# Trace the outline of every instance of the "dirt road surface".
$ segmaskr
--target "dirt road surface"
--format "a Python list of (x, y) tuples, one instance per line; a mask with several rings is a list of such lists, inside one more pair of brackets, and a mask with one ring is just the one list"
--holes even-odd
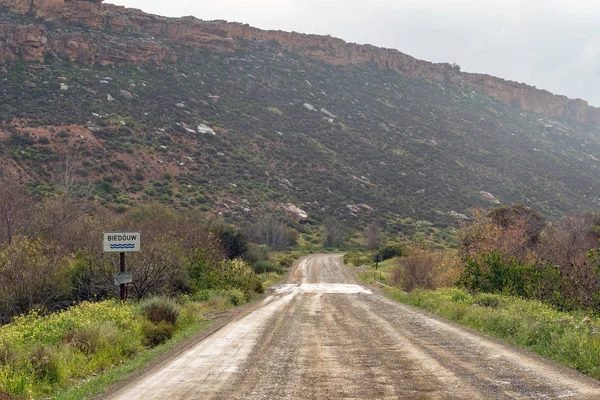
[(153, 399), (460, 399), (600, 399), (600, 383), (523, 351), (500, 343), (410, 307), (393, 302), (377, 292), (358, 285), (350, 269), (342, 265), (341, 255), (312, 255), (299, 261), (286, 284), (279, 285), (261, 304), (228, 324), (175, 359), (124, 387), (110, 398), (114, 400)]

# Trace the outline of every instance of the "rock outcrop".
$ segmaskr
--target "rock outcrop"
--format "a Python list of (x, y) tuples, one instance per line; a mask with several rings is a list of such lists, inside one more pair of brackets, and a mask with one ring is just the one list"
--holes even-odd
[(297, 222), (303, 222), (307, 220), (308, 218), (308, 214), (303, 210), (291, 203), (286, 203), (288, 204), (282, 204), (281, 206), (283, 211), (287, 217)]
[[(504, 80), (490, 75), (466, 73), (447, 63), (435, 63), (419, 60), (395, 50), (355, 44), (327, 36), (310, 35), (277, 31), (267, 31), (240, 24), (221, 21), (205, 22), (192, 17), (168, 18), (144, 13), (139, 10), (106, 4), (99, 0), (0, 0), (0, 6), (19, 14), (31, 13), (49, 21), (59, 21), (66, 24), (84, 25), (94, 31), (51, 29), (44, 23), (22, 25), (0, 18), (0, 35), (7, 40), (0, 43), (0, 58), (9, 59), (19, 58), (30, 61), (43, 61), (47, 54), (57, 53), (64, 54), (72, 60), (105, 64), (125, 62), (156, 64), (178, 58), (178, 48), (206, 47), (229, 52), (247, 45), (248, 41), (262, 41), (305, 56), (316, 58), (334, 65), (343, 65), (373, 63), (382, 68), (392, 69), (411, 78), (425, 79), (452, 85), (465, 86), (523, 110), (537, 113), (552, 117), (560, 117), (584, 124), (600, 124), (600, 109), (589, 106), (587, 102), (578, 99), (572, 100), (525, 84)], [(121, 35), (120, 31), (130, 32), (135, 31), (138, 35)]]

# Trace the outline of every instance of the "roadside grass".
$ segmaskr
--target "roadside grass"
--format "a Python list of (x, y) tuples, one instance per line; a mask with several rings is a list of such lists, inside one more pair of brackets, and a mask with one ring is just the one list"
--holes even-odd
[(400, 302), (427, 310), (439, 316), (446, 318), (517, 346), (531, 350), (542, 356), (579, 371), (596, 379), (600, 379), (600, 317), (581, 311), (566, 312), (560, 311), (539, 302), (501, 295), (483, 293), (474, 295), (457, 288), (447, 288), (430, 291), (416, 289), (409, 293), (391, 287), (385, 291), (392, 298)]
[(156, 325), (144, 317), (143, 303), (122, 303), (112, 300), (93, 303), (88, 302), (79, 304), (63, 312), (42, 316), (35, 312), (17, 318), (10, 324), (0, 327), (0, 394), (5, 393), (20, 399), (42, 398), (68, 400), (85, 399), (124, 378), (131, 372), (142, 367), (183, 340), (211, 326), (210, 312), (231, 308), (235, 294), (214, 292), (207, 295), (206, 299), (200, 302), (185, 297), (177, 298), (178, 313), (175, 324), (161, 321)]
[(56, 391), (50, 398), (65, 400), (74, 400), (89, 399), (94, 395), (104, 391), (114, 384), (124, 379), (131, 373), (142, 368), (162, 354), (167, 352), (179, 343), (192, 336), (210, 327), (212, 324), (209, 320), (204, 320), (179, 332), (170, 340), (158, 346), (141, 353), (136, 357), (110, 369), (101, 374), (84, 381), (77, 385)]
[(344, 264), (355, 268), (357, 278), (363, 283), (370, 284), (382, 283), (386, 285), (389, 284), (393, 269), (397, 264), (397, 256), (378, 263), (376, 270), (376, 263), (372, 261), (372, 252), (366, 252), (352, 251), (345, 254), (343, 260)]
[(282, 270), (275, 272), (276, 271), (259, 274), (259, 278), (262, 280), (263, 290), (278, 283), (286, 277), (289, 269), (298, 259), (310, 253), (304, 250), (293, 250), (295, 251), (271, 252), (270, 257), (275, 264), (279, 266)]

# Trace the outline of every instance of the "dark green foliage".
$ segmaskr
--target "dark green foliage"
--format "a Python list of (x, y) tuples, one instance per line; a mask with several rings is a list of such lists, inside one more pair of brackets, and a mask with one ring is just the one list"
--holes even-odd
[[(585, 308), (600, 311), (600, 269), (595, 265), (584, 265), (579, 268), (573, 265), (565, 267), (561, 267), (553, 264), (549, 261), (537, 264), (533, 263), (528, 264), (514, 258), (504, 259), (500, 253), (493, 252), (477, 258), (470, 258), (466, 261), (465, 268), (457, 284), (473, 292), (496, 293), (538, 300), (566, 310)], [(581, 271), (590, 271), (582, 275)]]
[(484, 307), (496, 308), (499, 305), (501, 297), (497, 295), (487, 293), (483, 293), (479, 295), (478, 295), (476, 299), (477, 299), (477, 304)]
[(483, 256), (481, 260), (477, 260), (473, 258), (468, 259), (465, 265), (465, 269), (459, 281), (461, 285), (470, 290), (494, 293), (500, 293), (522, 297), (529, 298), (535, 293), (536, 282), (533, 281), (533, 272), (537, 267), (534, 265), (522, 265), (515, 259), (504, 260), (501, 254), (497, 252), (493, 252)]
[(247, 245), (246, 236), (245, 232), (241, 229), (231, 226), (226, 226), (217, 232), (217, 234), (224, 249), (228, 259), (232, 259), (242, 257), (245, 253), (247, 249)]
[(92, 254), (88, 249), (82, 249), (77, 252), (76, 257), (71, 266), (69, 273), (69, 281), (71, 289), (71, 297), (77, 301), (99, 301), (111, 297), (113, 294), (110, 279), (113, 273), (113, 268), (107, 260), (99, 258), (97, 254)]
[(462, 244), (460, 251), (465, 267), (458, 284), (474, 292), (499, 293), (542, 301), (564, 309), (589, 309), (600, 312), (600, 273), (598, 231), (598, 216), (594, 214), (567, 215), (552, 224), (547, 224), (539, 214), (529, 208), (518, 206), (501, 207), (488, 212), (476, 211), (474, 220), (471, 224), (465, 225), (461, 234)]
[(381, 255), (383, 258), (383, 260), (392, 259), (390, 258), (398, 257), (402, 256), (405, 252), (404, 248), (402, 246), (398, 245), (388, 245), (381, 248), (377, 251), (377, 254)]
[(264, 245), (250, 245), (245, 255), (245, 260), (249, 263), (253, 265), (258, 262), (265, 261), (269, 261), (269, 250), (268, 246)]
[(215, 265), (203, 263), (196, 263), (190, 266), (189, 271), (190, 276), (194, 283), (195, 291), (208, 289), (215, 290), (221, 290), (238, 289), (248, 295), (254, 292), (262, 293), (262, 284), (250, 266), (240, 259), (222, 261)]
[(246, 295), (245, 293), (238, 289), (232, 289), (228, 291), (228, 292), (231, 302), (234, 306), (236, 306), (244, 304), (248, 300)]
[(149, 347), (154, 347), (159, 345), (163, 343), (172, 338), (175, 330), (175, 327), (171, 324), (165, 321), (161, 321), (156, 324), (148, 321), (142, 325), (142, 332), (144, 339), (144, 344)]
[(283, 271), (282, 267), (273, 262), (267, 261), (260, 261), (252, 265), (254, 272), (258, 274), (271, 272), (282, 273)]

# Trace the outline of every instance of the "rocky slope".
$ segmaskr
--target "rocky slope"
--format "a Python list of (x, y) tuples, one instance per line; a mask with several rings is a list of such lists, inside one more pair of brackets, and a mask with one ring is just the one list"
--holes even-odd
[(461, 73), (450, 65), (425, 63), (396, 51), (351, 44), (328, 37), (261, 31), (244, 25), (201, 21), (193, 18), (169, 19), (98, 2), (50, 0), (44, 2), (32, 1), (0, 0), (0, 175), (13, 176), (27, 184), (37, 198), (61, 192), (92, 198), (119, 211), (139, 201), (160, 201), (179, 208), (196, 208), (239, 220), (252, 220), (267, 212), (281, 213), (296, 224), (318, 222), (330, 215), (359, 227), (374, 220), (387, 222), (389, 230), (410, 236), (419, 231), (434, 235), (468, 217), (471, 206), (524, 203), (552, 217), (564, 212), (595, 210), (600, 204), (600, 128), (585, 104), (496, 78)]
[(133, 30), (139, 33), (140, 37), (124, 42), (105, 32), (101, 34), (62, 32), (50, 32), (38, 24), (23, 25), (5, 24), (0, 25), (0, 33), (7, 39), (0, 47), (0, 57), (42, 61), (48, 52), (66, 54), (71, 60), (105, 63), (130, 62), (155, 64), (165, 60), (172, 60), (178, 56), (164, 46), (162, 40), (180, 47), (208, 47), (230, 52), (243, 46), (246, 40), (276, 41), (286, 50), (321, 60), (334, 65), (341, 65), (375, 63), (381, 68), (391, 69), (411, 78), (425, 79), (460, 86), (466, 86), (499, 100), (506, 104), (514, 105), (525, 111), (530, 111), (552, 117), (562, 117), (580, 123), (600, 124), (600, 109), (592, 107), (582, 100), (573, 100), (524, 84), (506, 80), (488, 75), (461, 72), (450, 64), (421, 61), (395, 50), (348, 43), (332, 37), (262, 30), (239, 24), (227, 23), (223, 21), (207, 22), (191, 18), (173, 19), (146, 14), (140, 11), (102, 3), (103, 0), (0, 0), (0, 6), (20, 14), (33, 14), (46, 20), (59, 20), (68, 24), (80, 24), (93, 29), (104, 31)]

